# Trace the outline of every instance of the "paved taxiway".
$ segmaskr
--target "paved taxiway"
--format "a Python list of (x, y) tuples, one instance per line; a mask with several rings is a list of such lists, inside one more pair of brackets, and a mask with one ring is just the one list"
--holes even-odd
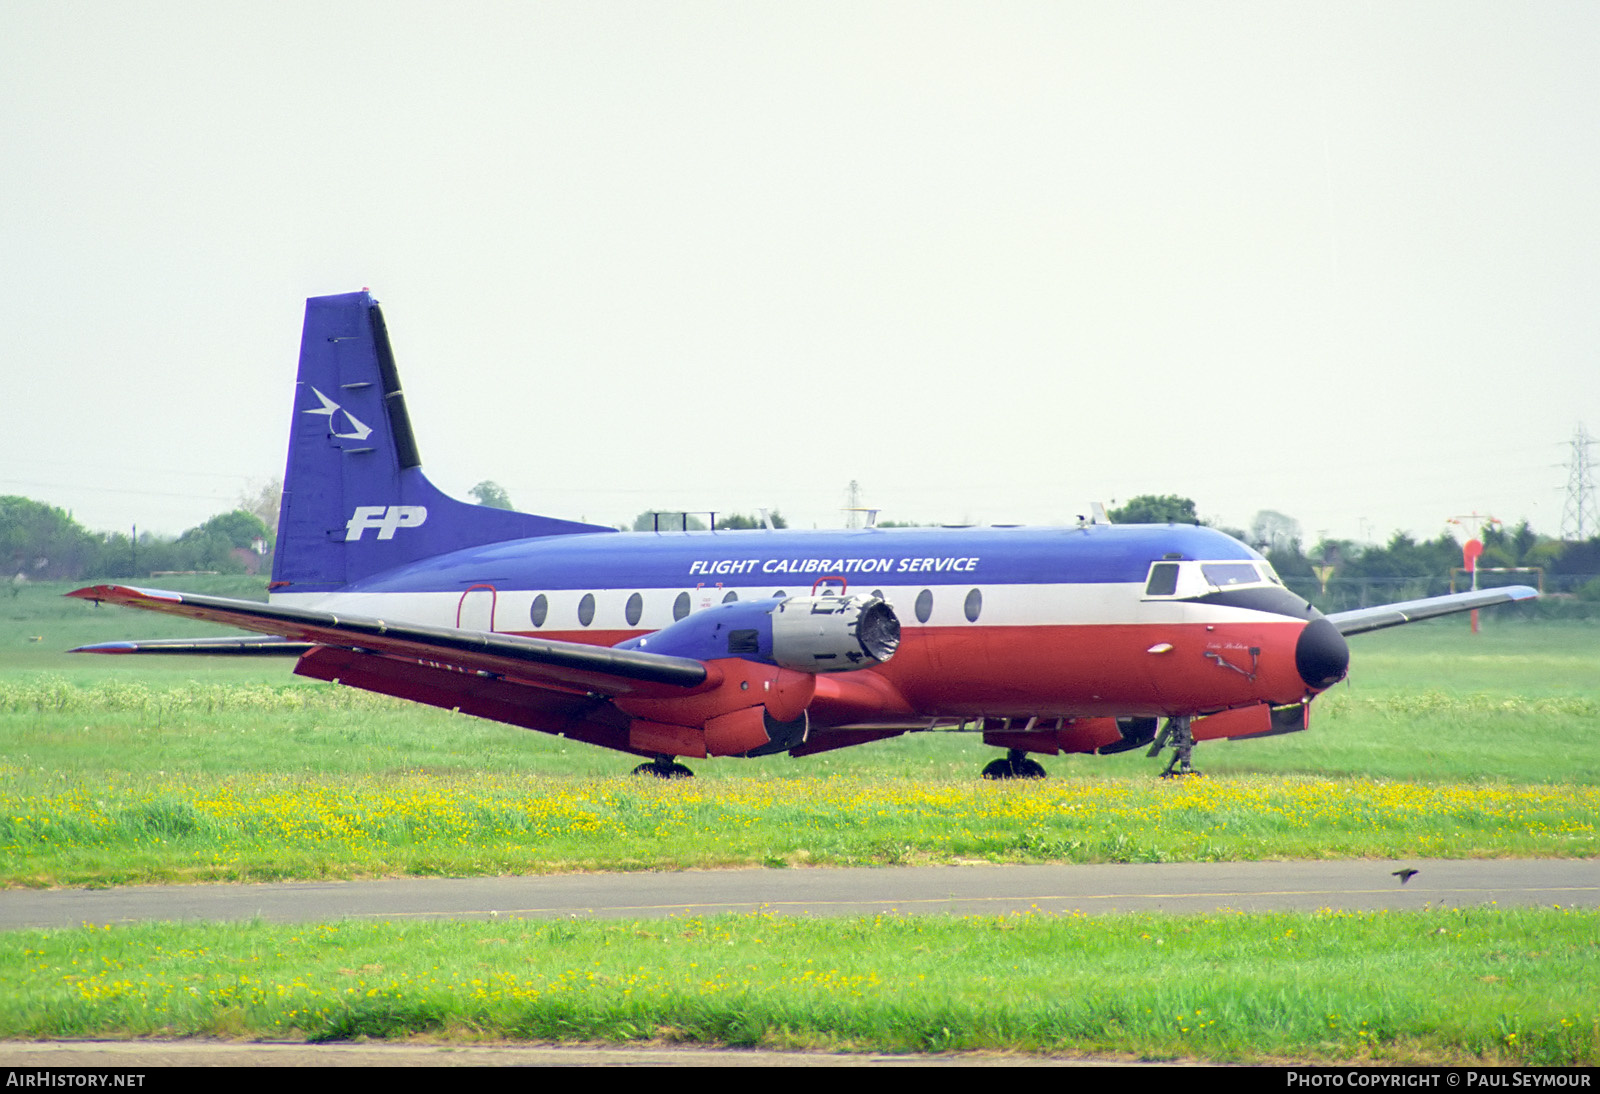
[[(770, 869), (232, 885), (139, 886), (102, 890), (0, 891), (0, 929), (165, 920), (261, 920), (295, 922), (348, 918), (633, 917), (759, 911), (811, 915), (908, 914), (1100, 913), (1134, 911), (1188, 913), (1221, 910), (1398, 910), (1491, 904), (1600, 907), (1600, 860), (1538, 860), (1517, 859), (1159, 864)], [(1404, 886), (1391, 872), (1404, 867), (1419, 871)]]

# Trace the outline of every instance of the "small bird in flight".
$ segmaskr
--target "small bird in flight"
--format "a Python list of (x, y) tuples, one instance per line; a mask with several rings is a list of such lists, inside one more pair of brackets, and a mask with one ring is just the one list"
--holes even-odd
[(1402, 885), (1406, 884), (1409, 880), (1419, 872), (1417, 869), (1407, 867), (1392, 872), (1394, 876), (1398, 877)]

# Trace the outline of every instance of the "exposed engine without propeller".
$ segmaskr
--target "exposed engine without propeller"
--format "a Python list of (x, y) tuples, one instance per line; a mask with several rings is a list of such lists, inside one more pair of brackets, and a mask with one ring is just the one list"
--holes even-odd
[(853, 670), (887, 662), (894, 654), (900, 641), (900, 625), (892, 609), (883, 599), (869, 596), (816, 596), (789, 598), (778, 603), (771, 613), (772, 661), (784, 668), (821, 673)]
[(613, 702), (630, 717), (629, 744), (634, 751), (662, 755), (762, 755), (794, 748), (806, 742), (809, 723), (807, 708), (813, 699), (818, 675), (868, 668), (891, 659), (899, 645), (900, 625), (891, 607), (878, 597), (833, 595), (725, 603), (696, 612), (659, 632), (621, 643), (618, 647), (699, 659), (716, 671), (714, 687), (680, 698), (618, 696)]
[(730, 657), (741, 658), (808, 673), (830, 673), (858, 670), (886, 662), (894, 655), (900, 641), (900, 625), (892, 608), (879, 597), (826, 595), (725, 603), (699, 611), (656, 633), (618, 644), (622, 647), (707, 660)]

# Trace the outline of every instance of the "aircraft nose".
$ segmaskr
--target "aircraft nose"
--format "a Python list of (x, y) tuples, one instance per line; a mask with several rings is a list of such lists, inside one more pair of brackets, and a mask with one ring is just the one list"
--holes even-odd
[(1309, 688), (1320, 690), (1331, 686), (1345, 677), (1349, 661), (1349, 650), (1346, 640), (1329, 620), (1319, 615), (1305, 626), (1296, 644), (1296, 667), (1302, 679)]

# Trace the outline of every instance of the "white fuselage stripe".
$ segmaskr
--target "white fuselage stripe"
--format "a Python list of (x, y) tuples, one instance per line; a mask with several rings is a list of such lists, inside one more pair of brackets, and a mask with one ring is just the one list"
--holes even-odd
[[(675, 623), (674, 604), (686, 592), (691, 613), (719, 605), (730, 591), (743, 601), (772, 597), (774, 587), (713, 586), (687, 589), (495, 590), (481, 586), (459, 592), (273, 594), (274, 604), (442, 627), (461, 627), (486, 630), (491, 599), (493, 603), (493, 629), (500, 632), (656, 631)], [(902, 627), (1001, 626), (1005, 627), (1203, 623), (1222, 624), (1260, 620), (1266, 613), (1249, 608), (1184, 601), (1143, 599), (1143, 583), (1111, 584), (1056, 584), (944, 586), (852, 586), (851, 594), (880, 592), (894, 609)], [(543, 626), (535, 627), (529, 615), (535, 598), (542, 595), (547, 602)], [(644, 607), (637, 623), (629, 623), (625, 615), (628, 601), (638, 592)], [(924, 591), (931, 592), (932, 606), (926, 621), (917, 619), (917, 600)], [(595, 610), (587, 627), (580, 622), (580, 602), (592, 594)], [(975, 588), (982, 597), (976, 620), (967, 619), (968, 594)], [(782, 589), (791, 596), (810, 594), (810, 588)]]

